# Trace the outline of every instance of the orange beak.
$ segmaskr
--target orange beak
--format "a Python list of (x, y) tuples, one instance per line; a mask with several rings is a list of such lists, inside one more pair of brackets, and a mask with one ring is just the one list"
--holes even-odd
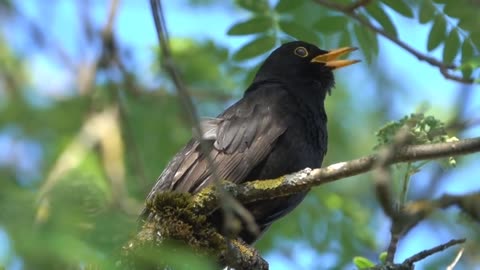
[(332, 69), (336, 69), (351, 65), (360, 62), (360, 60), (338, 60), (336, 59), (342, 55), (343, 55), (356, 50), (358, 49), (354, 47), (341, 47), (343, 48), (335, 49), (325, 54), (319, 55), (315, 57), (311, 60), (311, 63), (322, 63), (326, 65), (324, 66), (331, 67)]

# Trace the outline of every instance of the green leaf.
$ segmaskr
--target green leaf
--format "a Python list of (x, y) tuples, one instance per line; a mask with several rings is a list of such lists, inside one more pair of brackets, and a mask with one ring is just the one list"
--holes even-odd
[(449, 34), (445, 42), (445, 44), (443, 52), (443, 62), (447, 64), (448, 64), (452, 63), (455, 57), (458, 53), (460, 49), (460, 40), (458, 31), (454, 28)]
[(450, 1), (446, 3), (445, 4), (443, 11), (445, 14), (451, 17), (458, 18), (472, 17), (472, 14), (474, 18), (475, 18), (478, 11), (473, 6), (469, 5), (466, 3), (460, 3), (457, 1)]
[(316, 33), (312, 30), (300, 24), (294, 22), (290, 20), (281, 20), (279, 23), (281, 29), (287, 34), (299, 40), (309, 42), (314, 44), (319, 45), (319, 39)]
[(358, 269), (364, 269), (368, 268), (373, 267), (376, 265), (368, 259), (364, 257), (358, 256), (357, 256), (353, 258), (353, 262)]
[(379, 47), (378, 36), (374, 33), (373, 32), (366, 29), (364, 29), (366, 33), (366, 37), (367, 37), (369, 42), (371, 46), (371, 51), (373, 55), (374, 56), (378, 55), (379, 51)]
[(275, 45), (276, 40), (274, 37), (270, 36), (260, 36), (260, 37), (248, 43), (239, 50), (234, 54), (233, 59), (239, 61), (249, 59), (264, 53), (272, 49)]
[(295, 9), (302, 5), (304, 2), (300, 0), (280, 0), (277, 4), (275, 8), (276, 11), (280, 13), (282, 13), (294, 10)]
[(347, 18), (344, 16), (324, 16), (318, 20), (313, 24), (313, 28), (314, 28), (323, 34), (328, 34), (335, 33), (343, 31), (347, 28), (348, 22)]
[(462, 72), (464, 78), (470, 78), (472, 74), (472, 69), (470, 66), (466, 66), (462, 68), (464, 62), (465, 63), (466, 63), (473, 57), (474, 53), (474, 49), (472, 44), (469, 39), (465, 39), (463, 42), (461, 50), (462, 50), (462, 65), (460, 68)]
[(473, 57), (474, 53), (474, 48), (470, 40), (469, 39), (465, 39), (463, 42), (462, 47), (462, 62), (465, 62)]
[(379, 259), (384, 265), (386, 263), (387, 255), (389, 254), (385, 251), (381, 253), (380, 252)]
[(273, 26), (273, 21), (271, 17), (263, 16), (256, 16), (246, 21), (238, 23), (234, 25), (228, 30), (227, 34), (230, 35), (247, 35), (257, 33), (265, 32), (272, 28)]
[(413, 18), (414, 16), (412, 9), (405, 1), (401, 0), (382, 0), (383, 3), (391, 8), (400, 14), (404, 16), (409, 18)]
[(251, 11), (255, 13), (262, 13), (268, 11), (269, 7), (269, 5), (268, 0), (237, 0), (235, 1), (237, 5), (247, 10)]
[(459, 69), (464, 69), (462, 68), (468, 67), (472, 69), (475, 69), (480, 67), (480, 55), (476, 55), (478, 56), (472, 57), (472, 58), (468, 60), (459, 67)]
[(459, 24), (457, 24), (459, 28), (469, 31), (471, 31), (471, 29), (475, 29), (480, 21), (477, 16), (469, 16), (467, 17), (463, 17), (459, 18), (458, 23)]
[(366, 9), (369, 14), (378, 22), (387, 33), (395, 37), (397, 37), (398, 34), (395, 26), (389, 17), (378, 3), (377, 1), (366, 6)]
[(470, 37), (474, 44), (477, 48), (480, 48), (480, 30), (477, 29), (476, 31), (470, 33)]
[(374, 57), (378, 52), (379, 47), (378, 46), (378, 41), (377, 36), (370, 31), (369, 31), (362, 26), (355, 23), (354, 28), (354, 33), (361, 49), (364, 55), (367, 62), (370, 63), (372, 62)]
[(445, 19), (441, 16), (436, 16), (434, 23), (428, 37), (427, 47), (428, 51), (431, 51), (438, 47), (442, 42), (445, 38), (446, 32), (446, 23)]
[(352, 41), (351, 40), (351, 36), (349, 32), (350, 31), (345, 31), (341, 34), (338, 46), (339, 47), (351, 46)]
[(424, 23), (426, 23), (434, 19), (435, 11), (435, 9), (430, 0), (423, 0), (420, 6), (419, 17), (419, 22), (423, 24)]

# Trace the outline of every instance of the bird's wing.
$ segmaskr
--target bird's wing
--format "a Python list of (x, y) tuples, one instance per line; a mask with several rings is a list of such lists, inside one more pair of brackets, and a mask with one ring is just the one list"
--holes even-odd
[[(229, 108), (217, 118), (207, 119), (201, 122), (203, 138), (210, 149), (210, 161), (206, 157), (198, 141), (192, 140), (174, 157), (160, 176), (147, 198), (147, 202), (152, 200), (156, 193), (164, 191), (174, 191), (195, 193), (204, 187), (213, 183), (215, 177), (237, 183), (241, 183), (252, 169), (268, 156), (278, 137), (286, 131), (286, 125), (281, 116), (281, 110), (277, 107), (280, 101), (286, 94), (277, 89), (276, 92), (270, 91), (257, 91), (251, 93)], [(212, 174), (215, 169), (216, 175)]]

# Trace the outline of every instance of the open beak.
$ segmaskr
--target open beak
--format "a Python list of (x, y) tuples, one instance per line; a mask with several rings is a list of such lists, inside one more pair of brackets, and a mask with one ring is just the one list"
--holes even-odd
[(336, 69), (351, 65), (360, 62), (360, 60), (337, 60), (337, 58), (352, 51), (357, 50), (357, 48), (353, 47), (342, 47), (344, 48), (335, 49), (325, 54), (319, 55), (315, 57), (310, 61), (313, 63), (321, 63), (326, 64), (324, 65), (333, 69)]

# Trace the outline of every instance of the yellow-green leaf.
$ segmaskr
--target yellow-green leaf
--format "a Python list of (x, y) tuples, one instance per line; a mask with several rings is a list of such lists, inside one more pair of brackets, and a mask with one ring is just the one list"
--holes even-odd
[(265, 32), (272, 28), (273, 26), (273, 22), (271, 17), (263, 16), (258, 16), (250, 19), (246, 21), (238, 23), (234, 25), (228, 30), (227, 34), (230, 35), (247, 35), (257, 33)]
[(401, 0), (382, 0), (382, 2), (400, 14), (404, 16), (409, 18), (413, 18), (414, 15), (412, 9), (405, 1)]
[(279, 23), (281, 29), (287, 34), (297, 39), (308, 42), (318, 45), (319, 41), (317, 34), (312, 30), (302, 25), (289, 20), (281, 20)]
[(324, 34), (335, 33), (343, 31), (347, 28), (348, 21), (346, 17), (344, 16), (324, 16), (318, 20), (313, 24), (313, 28), (317, 29), (320, 33)]
[(270, 50), (275, 46), (275, 42), (276, 40), (274, 37), (270, 36), (261, 36), (248, 43), (239, 50), (234, 54), (233, 59), (237, 60), (238, 61), (249, 59), (264, 53)]
[(452, 63), (455, 57), (458, 53), (460, 48), (460, 39), (457, 30), (453, 29), (449, 34), (445, 42), (445, 44), (443, 52), (443, 62), (447, 64), (448, 64)]
[(434, 18), (435, 13), (435, 9), (430, 0), (423, 0), (420, 6), (419, 17), (419, 22), (423, 24), (433, 20)]
[(386, 261), (388, 253), (385, 251), (379, 254), (379, 259), (384, 265), (386, 262)]
[(431, 51), (438, 47), (442, 42), (445, 38), (446, 32), (446, 24), (445, 19), (441, 16), (436, 16), (434, 23), (428, 37), (427, 47), (428, 51)]
[(368, 268), (373, 267), (376, 265), (368, 259), (364, 257), (358, 256), (357, 256), (353, 258), (353, 262), (358, 269), (364, 269)]
[(398, 35), (397, 32), (396, 28), (391, 19), (385, 12), (379, 4), (378, 2), (374, 2), (366, 6), (366, 9), (369, 14), (378, 22), (387, 33), (395, 37)]
[(472, 69), (475, 69), (480, 67), (480, 55), (476, 55), (478, 56), (474, 57), (467, 62), (468, 65), (470, 65)]

